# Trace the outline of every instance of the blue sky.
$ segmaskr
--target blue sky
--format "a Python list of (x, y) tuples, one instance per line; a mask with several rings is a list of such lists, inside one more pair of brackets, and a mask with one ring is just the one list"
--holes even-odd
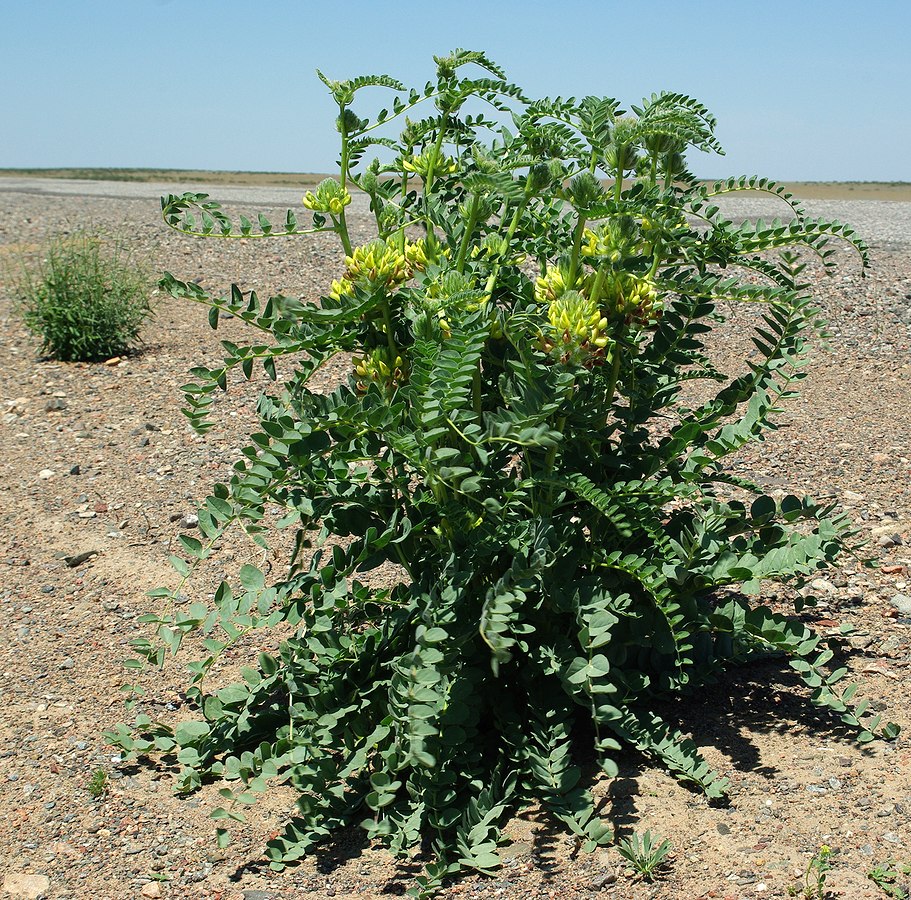
[(755, 173), (782, 180), (911, 180), (911, 4), (908, 0), (727, 2), (567, 0), (560, 5), (504, 0), (396, 3), (229, 0), (6, 0), (0, 18), (0, 167), (119, 166), (329, 172), (337, 159), (332, 107), (313, 71), (317, 66), (334, 78), (382, 71), (420, 85), (433, 75), (432, 57), (458, 46), (486, 50), (530, 96), (601, 94), (632, 103), (662, 88), (692, 94), (714, 111), (726, 158), (697, 155), (691, 160), (696, 174), (705, 177)]

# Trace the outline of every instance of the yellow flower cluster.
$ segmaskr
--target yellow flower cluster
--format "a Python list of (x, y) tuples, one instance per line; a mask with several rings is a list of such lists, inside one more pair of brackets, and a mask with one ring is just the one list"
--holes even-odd
[(571, 289), (587, 294), (591, 287), (594, 275), (579, 272), (572, 285), (568, 284), (569, 274), (564, 267), (554, 267), (548, 266), (544, 275), (536, 279), (535, 292), (535, 300), (542, 304), (550, 303)]
[(628, 273), (617, 273), (606, 281), (604, 295), (604, 300), (613, 307), (614, 311), (625, 319), (628, 324), (649, 325), (661, 317), (662, 307), (658, 290), (652, 279)]
[(304, 196), (302, 202), (305, 208), (318, 212), (339, 215), (345, 207), (351, 203), (351, 194), (335, 179), (330, 178), (324, 180), (318, 185), (315, 193), (308, 191)]
[(405, 248), (405, 257), (412, 270), (421, 272), (425, 271), (429, 263), (434, 261), (433, 255), (428, 256), (428, 250), (425, 239), (421, 238), (413, 242), (406, 241)]
[(547, 315), (550, 328), (547, 334), (542, 336), (541, 349), (558, 353), (562, 362), (577, 361), (587, 365), (592, 365), (603, 359), (605, 349), (610, 343), (608, 319), (602, 314), (595, 301), (576, 290), (570, 290), (558, 296), (548, 304)]
[[(431, 161), (433, 157), (434, 148), (426, 148), (420, 155), (402, 158), (402, 166), (405, 171), (414, 173), (422, 177), (426, 177), (430, 169)], [(438, 152), (433, 171), (435, 177), (454, 174), (458, 171), (458, 162)]]
[(620, 216), (604, 222), (594, 230), (586, 228), (583, 233), (582, 256), (596, 258), (614, 263), (645, 250), (639, 224), (631, 216)]
[(355, 285), (371, 290), (381, 286), (389, 290), (393, 290), (410, 279), (413, 273), (413, 268), (407, 257), (408, 251), (407, 242), (405, 253), (393, 244), (377, 239), (354, 249), (352, 255), (345, 257), (346, 270), (341, 280), (333, 280), (329, 296), (337, 300), (353, 295)]
[(376, 383), (388, 390), (392, 390), (406, 381), (408, 373), (407, 365), (401, 354), (397, 352), (393, 359), (393, 351), (387, 347), (376, 347), (368, 352), (362, 357), (353, 357), (352, 361), (357, 378), (357, 385), (360, 390), (366, 391), (371, 383)]

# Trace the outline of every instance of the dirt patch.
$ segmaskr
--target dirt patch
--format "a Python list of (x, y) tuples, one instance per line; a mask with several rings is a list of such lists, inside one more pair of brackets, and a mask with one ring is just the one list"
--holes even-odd
[[(36, 358), (34, 343), (11, 314), (12, 289), (0, 281), (0, 612), (0, 840), (5, 848), (0, 867), (8, 896), (39, 884), (51, 899), (180, 897), (240, 900), (309, 897), (383, 897), (403, 892), (409, 872), (353, 834), (295, 869), (272, 875), (261, 863), (261, 846), (286, 818), (294, 798), (280, 794), (256, 811), (251, 827), (226, 851), (215, 847), (211, 786), (189, 800), (172, 796), (173, 771), (116, 763), (100, 732), (124, 717), (120, 688), (128, 679), (119, 663), (150, 604), (145, 591), (173, 580), (167, 560), (179, 533), (193, 533), (191, 513), (215, 481), (226, 479), (250, 426), (260, 382), (237, 384), (217, 403), (217, 428), (202, 439), (189, 432), (180, 411), (180, 387), (190, 366), (215, 363), (220, 339), (239, 340), (244, 333), (235, 321), (222, 321), (217, 335), (205, 325), (205, 310), (159, 297), (144, 352), (110, 365), (64, 365)], [(673, 841), (673, 857), (666, 875), (652, 887), (630, 879), (614, 849), (588, 856), (533, 812), (511, 823), (507, 863), (496, 879), (471, 878), (449, 889), (447, 897), (747, 898), (785, 896), (823, 842), (834, 848), (828, 887), (848, 900), (883, 896), (866, 873), (891, 858), (911, 863), (911, 744), (905, 731), (895, 742), (859, 746), (828, 717), (808, 711), (806, 692), (777, 664), (766, 662), (667, 709), (733, 784), (730, 805), (713, 807), (631, 753), (622, 757), (620, 775), (596, 786), (621, 834), (648, 829)], [(828, 496), (850, 510), (868, 543), (872, 568), (848, 557), (817, 585), (821, 603), (804, 615), (825, 633), (853, 626), (840, 654), (873, 706), (907, 728), (911, 722), (911, 617), (902, 605), (911, 593), (911, 374), (908, 319), (911, 267), (907, 254), (877, 250), (873, 277), (861, 282), (853, 265), (831, 280), (813, 275), (832, 333), (830, 349), (818, 353), (799, 400), (786, 406), (779, 430), (740, 458), (735, 471), (774, 489)], [(338, 257), (329, 240), (248, 244), (184, 239), (159, 227), (152, 202), (6, 194), (0, 248), (35, 246), (68, 222), (109, 221), (158, 269), (223, 290), (229, 283), (312, 298), (338, 273)], [(735, 368), (750, 351), (745, 329), (761, 311), (737, 308), (714, 342), (719, 365)], [(173, 721), (182, 716), (184, 676), (171, 665), (148, 689), (160, 717)], [(232, 537), (223, 544), (216, 568), (263, 562), (262, 550)], [(99, 768), (107, 774), (107, 793), (93, 800), (88, 785)], [(325, 388), (346, 373), (342, 361), (323, 374)], [(368, 235), (368, 221), (355, 218), (359, 240)], [(99, 551), (72, 568), (65, 559)], [(783, 591), (768, 598), (785, 604), (792, 598)], [(238, 650), (225, 665), (243, 662)]]

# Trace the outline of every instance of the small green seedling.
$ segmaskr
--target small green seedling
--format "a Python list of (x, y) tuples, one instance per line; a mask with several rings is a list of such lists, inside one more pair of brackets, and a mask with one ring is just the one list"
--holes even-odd
[(619, 843), (617, 847), (619, 853), (628, 863), (631, 868), (645, 879), (651, 881), (656, 872), (667, 864), (667, 858), (672, 846), (667, 838), (658, 842), (658, 836), (653, 837), (650, 831), (646, 830), (641, 837), (635, 832), (626, 840)]
[(885, 864), (876, 866), (867, 873), (867, 877), (872, 881), (888, 896), (897, 900), (908, 900), (909, 895), (907, 880), (904, 885), (899, 883), (899, 878), (911, 876), (911, 866), (903, 864), (897, 864), (892, 860), (888, 860)]
[(823, 843), (808, 863), (804, 876), (804, 897), (808, 900), (824, 900), (826, 893), (825, 885), (828, 873), (831, 868), (830, 858), (833, 850), (827, 845)]
[(93, 799), (99, 799), (105, 796), (108, 791), (108, 776), (104, 769), (100, 767), (94, 770), (88, 784), (88, 790)]

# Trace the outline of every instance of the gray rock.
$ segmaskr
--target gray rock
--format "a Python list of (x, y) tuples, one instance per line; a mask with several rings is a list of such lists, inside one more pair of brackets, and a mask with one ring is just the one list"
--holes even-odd
[(899, 593), (899, 594), (894, 595), (890, 602), (893, 607), (898, 610), (900, 614), (911, 616), (911, 596)]

